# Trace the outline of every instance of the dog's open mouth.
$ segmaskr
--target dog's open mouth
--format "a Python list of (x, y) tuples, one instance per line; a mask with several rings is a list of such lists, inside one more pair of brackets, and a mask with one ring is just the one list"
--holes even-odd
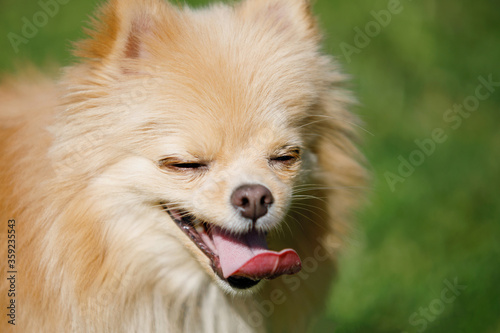
[(226, 281), (233, 287), (239, 289), (247, 289), (256, 285), (263, 279), (273, 279), (285, 274), (295, 274), (301, 270), (301, 261), (297, 253), (291, 249), (286, 249), (280, 252), (270, 251), (267, 246), (266, 235), (255, 230), (243, 235), (234, 235), (212, 224), (198, 221), (192, 215), (163, 205), (163, 207), (175, 222), (184, 232), (211, 261), (212, 269), (222, 279)]

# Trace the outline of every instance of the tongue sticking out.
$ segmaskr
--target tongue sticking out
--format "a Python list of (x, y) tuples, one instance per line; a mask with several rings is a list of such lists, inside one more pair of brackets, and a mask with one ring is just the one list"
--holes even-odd
[(300, 271), (301, 267), (301, 261), (297, 253), (291, 249), (286, 249), (280, 252), (276, 252), (268, 250), (265, 236), (255, 231), (239, 236), (230, 235), (217, 227), (213, 227), (212, 232), (213, 242), (219, 255), (220, 263), (224, 278), (232, 276), (239, 276), (248, 278), (253, 280), (272, 279), (284, 274), (294, 274)]

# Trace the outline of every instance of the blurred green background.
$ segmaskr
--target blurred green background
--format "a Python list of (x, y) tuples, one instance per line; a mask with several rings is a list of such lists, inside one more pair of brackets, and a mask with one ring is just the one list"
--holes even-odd
[[(313, 332), (353, 333), (358, 332), (500, 333), (500, 130), (500, 2), (493, 0), (468, 1), (464, 0), (401, 0), (399, 7), (393, 1), (365, 0), (352, 1), (317, 0), (314, 9), (320, 18), (326, 41), (326, 51), (338, 57), (346, 72), (352, 75), (351, 86), (362, 104), (355, 109), (365, 123), (363, 150), (368, 157), (373, 178), (368, 205), (359, 213), (360, 221), (341, 258), (340, 276), (333, 289), (326, 312)], [(0, 0), (0, 74), (14, 72), (17, 65), (29, 61), (41, 66), (71, 63), (70, 42), (83, 36), (81, 28), (98, 1), (70, 1), (31, 38), (15, 52), (7, 37), (9, 32), (21, 34), (23, 16), (31, 20), (41, 8), (37, 1)], [(481, 77), (499, 83), (480, 90), (482, 100), (474, 98)], [(433, 144), (429, 141), (435, 129), (442, 129), (447, 140)], [(448, 111), (464, 103), (473, 111)], [(415, 140), (426, 143), (427, 154), (421, 153)], [(413, 165), (400, 170), (401, 159)], [(201, 6), (209, 1), (193, 1), (187, 3)], [(383, 24), (375, 23), (377, 15)], [(387, 182), (388, 172), (393, 183)]]

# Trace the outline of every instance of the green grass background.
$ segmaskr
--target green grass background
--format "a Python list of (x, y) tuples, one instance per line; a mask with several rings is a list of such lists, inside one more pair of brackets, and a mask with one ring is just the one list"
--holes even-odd
[[(500, 88), (486, 100), (455, 131), (442, 120), (445, 112), (475, 92), (479, 76), (493, 76), (494, 81), (500, 82), (500, 2), (492, 0), (401, 0), (403, 10), (358, 54), (353, 54), (350, 60), (342, 55), (341, 42), (354, 45), (355, 27), (364, 28), (373, 18), (369, 12), (388, 8), (388, 1), (370, 0), (347, 1), (333, 0), (317, 0), (314, 9), (320, 18), (326, 41), (326, 51), (337, 56), (346, 71), (352, 75), (351, 86), (362, 104), (356, 109), (364, 121), (366, 130), (363, 149), (368, 158), (373, 178), (368, 205), (359, 213), (360, 221), (341, 259), (340, 275), (333, 289), (327, 309), (314, 331), (346, 333), (363, 332), (500, 333), (500, 189)], [(21, 45), (18, 53), (14, 52), (7, 38), (9, 32), (21, 33), (22, 16), (31, 18), (40, 8), (36, 1), (18, 0), (0, 0), (0, 72), (13, 73), (18, 65), (28, 61), (43, 67), (53, 63), (68, 64), (73, 60), (68, 50), (71, 41), (82, 37), (81, 27), (98, 1), (69, 1), (27, 45)], [(384, 175), (387, 171), (397, 173), (400, 154), (406, 158), (417, 148), (414, 141), (429, 138), (434, 128), (443, 128), (448, 136), (413, 174), (391, 191)], [(446, 286), (444, 280), (455, 280), (468, 287), (451, 303), (440, 309), (438, 300)], [(426, 324), (411, 325), (410, 320), (412, 314), (430, 306), (439, 314), (426, 320)], [(197, 6), (209, 2), (192, 0), (187, 2)]]

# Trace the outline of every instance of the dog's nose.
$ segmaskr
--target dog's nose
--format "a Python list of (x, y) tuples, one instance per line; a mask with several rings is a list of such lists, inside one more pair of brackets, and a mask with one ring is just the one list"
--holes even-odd
[(238, 209), (243, 217), (252, 219), (254, 222), (261, 217), (267, 214), (268, 207), (272, 205), (274, 201), (273, 196), (269, 189), (261, 185), (245, 185), (236, 189), (231, 196), (231, 202), (234, 207)]

